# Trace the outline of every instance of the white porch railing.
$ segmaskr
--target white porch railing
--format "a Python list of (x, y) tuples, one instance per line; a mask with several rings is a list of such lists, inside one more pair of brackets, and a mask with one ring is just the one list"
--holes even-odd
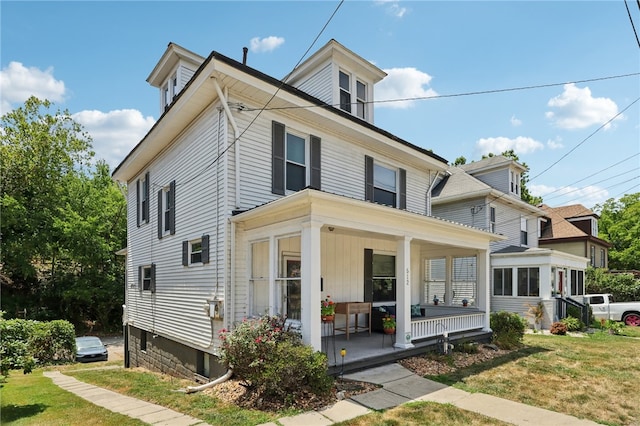
[(474, 314), (457, 315), (442, 317), (438, 317), (416, 320), (412, 320), (411, 327), (412, 339), (415, 340), (443, 335), (446, 330), (449, 334), (462, 331), (466, 331), (476, 329), (482, 329), (484, 326), (485, 313)]

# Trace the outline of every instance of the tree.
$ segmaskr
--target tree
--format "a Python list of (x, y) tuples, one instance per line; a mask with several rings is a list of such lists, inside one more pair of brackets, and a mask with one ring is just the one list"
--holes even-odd
[(613, 198), (609, 199), (601, 205), (596, 205), (593, 210), (600, 215), (598, 225), (600, 238), (610, 242), (612, 246), (608, 255), (610, 269), (633, 270), (640, 270), (640, 192), (626, 195), (617, 200)]
[(453, 166), (457, 166), (466, 164), (467, 161), (465, 157), (463, 156), (459, 156), (461, 157), (456, 158), (453, 164)]
[[(527, 188), (527, 184), (529, 180), (527, 171), (524, 171), (521, 175), (521, 199), (531, 205), (537, 206), (543, 203), (542, 197), (532, 195)], [(504, 151), (501, 155), (511, 159), (521, 164), (528, 170), (528, 166), (524, 162), (520, 162), (519, 158), (513, 149)], [(493, 157), (494, 153), (490, 153), (482, 156), (483, 159), (489, 157)]]
[(126, 202), (117, 184), (110, 179), (108, 166), (103, 162), (92, 163), (91, 139), (66, 111), (51, 112), (52, 103), (32, 97), (21, 107), (8, 113), (1, 118), (0, 149), (0, 183), (2, 255), (0, 266), (3, 275), (2, 286), (2, 305), (9, 317), (18, 308), (27, 308), (31, 318), (43, 319), (64, 318), (78, 325), (88, 319), (99, 319), (103, 326), (118, 322), (122, 297), (123, 266), (114, 253), (126, 244)]

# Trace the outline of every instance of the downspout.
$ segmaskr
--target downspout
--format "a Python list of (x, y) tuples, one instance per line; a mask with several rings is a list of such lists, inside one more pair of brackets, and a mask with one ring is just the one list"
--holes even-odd
[(230, 367), (224, 375), (213, 381), (199, 386), (188, 386), (185, 391), (188, 394), (193, 393), (209, 388), (226, 381), (233, 375), (233, 371)]
[(216, 92), (221, 101), (224, 110), (227, 115), (234, 132), (235, 156), (235, 177), (236, 181), (235, 190), (235, 199), (236, 209), (240, 208), (240, 146), (239, 142), (240, 132), (234, 118), (228, 105), (227, 97), (224, 94), (218, 82), (216, 77), (211, 77), (213, 81)]

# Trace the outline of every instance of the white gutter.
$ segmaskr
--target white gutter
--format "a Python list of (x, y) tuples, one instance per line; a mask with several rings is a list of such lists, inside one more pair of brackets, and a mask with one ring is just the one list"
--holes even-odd
[(216, 77), (212, 76), (212, 78), (216, 92), (221, 101), (224, 110), (234, 131), (235, 157), (235, 179), (236, 177), (235, 194), (236, 208), (240, 208), (240, 145), (239, 141), (240, 133), (234, 118), (228, 105), (227, 96), (224, 95), (222, 89), (221, 89)]

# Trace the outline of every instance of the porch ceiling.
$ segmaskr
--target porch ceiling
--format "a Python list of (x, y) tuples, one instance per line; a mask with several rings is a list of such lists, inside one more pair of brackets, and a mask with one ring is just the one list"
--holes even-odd
[(294, 223), (315, 222), (322, 224), (324, 230), (333, 231), (345, 234), (393, 240), (407, 237), (416, 242), (422, 242), (450, 247), (454, 246), (482, 250), (487, 250), (490, 242), (505, 240), (503, 236), (444, 220), (373, 203), (341, 196), (311, 189), (306, 189), (235, 216), (230, 220), (243, 225), (244, 230), (249, 231), (261, 228)]

